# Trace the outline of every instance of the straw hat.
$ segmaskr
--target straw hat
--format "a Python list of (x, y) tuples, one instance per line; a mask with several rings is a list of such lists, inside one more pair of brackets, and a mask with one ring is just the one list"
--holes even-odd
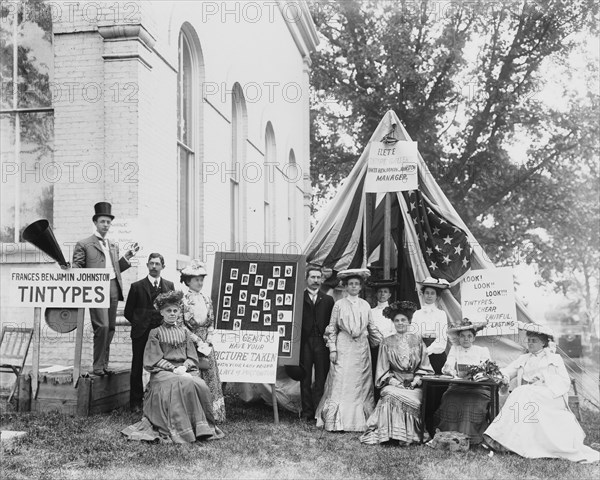
[(194, 277), (201, 276), (207, 276), (207, 271), (205, 267), (204, 263), (194, 258), (191, 263), (191, 264), (186, 267), (179, 272), (183, 275)]
[(365, 268), (357, 268), (355, 269), (349, 269), (341, 271), (337, 275), (338, 279), (343, 280), (349, 277), (357, 276), (365, 280), (370, 277), (371, 274), (369, 270)]
[(467, 318), (463, 318), (459, 325), (454, 325), (448, 329), (448, 333), (457, 333), (461, 331), (468, 330), (474, 330), (476, 333), (483, 329), (487, 325), (487, 321), (472, 322)]
[(431, 287), (441, 289), (446, 289), (450, 287), (450, 286), (449, 282), (444, 279), (437, 279), (430, 276), (425, 279), (426, 280), (416, 282), (420, 284), (424, 287)]
[(525, 323), (521, 321), (517, 321), (517, 325), (518, 329), (533, 333), (542, 334), (554, 339), (554, 333), (552, 329), (546, 326), (533, 323)]

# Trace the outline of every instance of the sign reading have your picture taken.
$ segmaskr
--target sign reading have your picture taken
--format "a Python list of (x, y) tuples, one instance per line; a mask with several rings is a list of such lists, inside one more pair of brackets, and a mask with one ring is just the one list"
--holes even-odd
[(222, 382), (274, 383), (277, 364), (297, 365), (299, 360), (305, 268), (305, 256), (299, 255), (238, 253), (234, 252), (217, 252), (215, 260), (212, 295), (216, 301), (214, 346)]

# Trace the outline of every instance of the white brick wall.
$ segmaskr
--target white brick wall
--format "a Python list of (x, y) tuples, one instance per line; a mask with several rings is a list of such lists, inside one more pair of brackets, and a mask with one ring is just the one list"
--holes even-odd
[[(199, 223), (198, 254), (203, 253), (209, 272), (204, 291), (210, 292), (213, 251), (229, 248), (229, 178), (221, 171), (231, 160), (231, 87), (239, 81), (247, 96), (248, 140), (246, 162), (263, 165), (265, 129), (268, 121), (273, 123), (279, 164), (286, 164), (292, 148), (302, 171), (308, 170), (308, 141), (306, 76), (302, 58), (278, 9), (264, 3), (261, 21), (250, 21), (230, 6), (235, 2), (104, 2), (97, 21), (92, 7), (85, 3), (61, 3), (60, 15), (54, 15), (54, 80), (61, 95), (55, 94), (55, 160), (64, 173), (54, 189), (54, 232), (67, 258), (71, 258), (74, 242), (92, 233), (93, 204), (101, 200), (111, 201), (117, 220), (127, 222), (142, 247), (137, 264), (123, 274), (126, 293), (131, 282), (146, 275), (145, 263), (148, 254), (156, 250), (165, 256), (167, 267), (163, 276), (178, 283), (177, 262), (177, 148), (176, 141), (177, 47), (180, 28), (186, 21), (198, 36), (204, 64), (206, 100), (201, 100), (202, 120), (194, 132), (202, 139), (196, 160), (215, 165), (217, 172), (201, 182), (201, 165), (196, 169), (200, 196), (195, 206)], [(246, 184), (246, 200), (241, 212), (247, 215), (247, 241), (263, 244), (263, 180)], [(41, 364), (72, 364), (75, 333), (60, 336), (43, 327)], [(276, 240), (281, 248), (289, 241), (287, 218), (288, 185), (280, 170), (275, 171)], [(97, 27), (120, 24), (117, 37), (139, 21), (156, 41), (151, 50), (134, 37), (102, 38)], [(126, 367), (130, 360), (129, 330), (126, 324), (117, 328), (110, 361), (113, 367)], [(4, 287), (1, 293), (0, 323), (32, 325), (33, 308), (9, 308)], [(296, 193), (297, 241), (301, 242), (306, 230), (302, 194), (304, 182), (300, 179)], [(91, 363), (92, 332), (87, 313), (82, 365), (87, 368)], [(0, 264), (0, 283), (6, 285), (11, 267), (23, 267), (18, 262)], [(223, 10), (228, 3), (229, 13), (208, 14), (206, 3)], [(58, 268), (54, 264), (28, 264), (28, 268)], [(288, 97), (298, 92), (296, 85), (304, 89), (296, 102)]]

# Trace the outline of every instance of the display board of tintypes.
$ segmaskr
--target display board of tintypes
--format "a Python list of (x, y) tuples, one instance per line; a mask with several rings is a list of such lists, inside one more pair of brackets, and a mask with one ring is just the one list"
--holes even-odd
[(303, 298), (305, 283), (305, 255), (267, 254), (232, 252), (217, 252), (215, 258), (212, 292), (212, 297), (215, 304), (215, 329), (219, 331), (274, 333), (278, 339), (278, 357), (280, 365), (297, 365), (299, 361)]

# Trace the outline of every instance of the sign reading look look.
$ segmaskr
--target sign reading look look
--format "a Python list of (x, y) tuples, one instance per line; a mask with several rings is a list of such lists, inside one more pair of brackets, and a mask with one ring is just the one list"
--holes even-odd
[(512, 334), (517, 333), (516, 320), (516, 308), (514, 292), (513, 273), (511, 267), (503, 267), (494, 269), (478, 270), (473, 270), (465, 276), (461, 284), (461, 294), (462, 316), (473, 321), (487, 320), (487, 326), (478, 336), (490, 336)]

